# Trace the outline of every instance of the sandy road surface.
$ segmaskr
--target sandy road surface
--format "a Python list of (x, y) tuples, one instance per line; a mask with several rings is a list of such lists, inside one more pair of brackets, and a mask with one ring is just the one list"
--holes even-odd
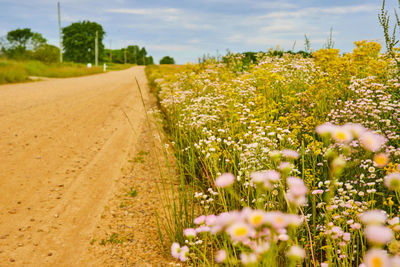
[[(113, 193), (116, 181), (121, 177), (121, 168), (127, 161), (128, 153), (140, 145), (140, 134), (135, 134), (145, 127), (145, 114), (134, 77), (137, 77), (144, 92), (145, 101), (150, 101), (143, 67), (135, 67), (127, 70), (85, 77), (64, 79), (56, 79), (40, 82), (0, 86), (0, 266), (90, 266), (87, 255), (90, 240), (106, 204)], [(128, 122), (126, 115), (131, 119), (135, 132)]]

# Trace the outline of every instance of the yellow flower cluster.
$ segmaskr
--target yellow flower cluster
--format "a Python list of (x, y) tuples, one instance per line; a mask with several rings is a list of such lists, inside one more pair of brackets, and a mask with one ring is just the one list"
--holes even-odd
[[(184, 174), (201, 192), (195, 194), (206, 214), (215, 213), (245, 207), (286, 212), (289, 205), (283, 200), (282, 195), (272, 184), (264, 194), (257, 193), (257, 187), (251, 179), (251, 173), (265, 174), (265, 170), (287, 167), (293, 186), (300, 182), (291, 176), (299, 176), (308, 190), (307, 200), (302, 198), (299, 203), (309, 203), (304, 208), (304, 216), (312, 230), (303, 228), (297, 238), (303, 247), (309, 248), (312, 242), (317, 257), (342, 266), (359, 266), (365, 253), (365, 240), (360, 227), (359, 215), (369, 209), (376, 208), (384, 210), (391, 216), (393, 210), (398, 209), (400, 204), (398, 194), (384, 186), (385, 175), (399, 171), (400, 139), (400, 112), (399, 95), (400, 81), (396, 74), (396, 63), (381, 52), (381, 45), (373, 41), (357, 41), (352, 53), (343, 54), (337, 49), (322, 49), (315, 52), (310, 58), (299, 55), (286, 54), (275, 56), (271, 53), (256, 55), (256, 62), (250, 62), (241, 54), (231, 54), (219, 60), (207, 60), (202, 63), (183, 66), (149, 66), (146, 71), (166, 118), (166, 125), (174, 145), (175, 155)], [(234, 174), (228, 184), (238, 181), (229, 189), (235, 196), (216, 191), (215, 179), (227, 172)], [(276, 161), (276, 156), (287, 149), (300, 156), (290, 164)], [(315, 131), (316, 127), (323, 124), (320, 137)], [(360, 139), (360, 130), (371, 129)], [(312, 241), (306, 238), (308, 230), (313, 233)], [(331, 132), (332, 139), (325, 138), (324, 131)], [(346, 126), (334, 128), (329, 122)], [(332, 243), (326, 244), (327, 235)], [(332, 255), (330, 251), (341, 251)], [(389, 176), (397, 182), (397, 177)], [(292, 196), (296, 187), (292, 186)]]

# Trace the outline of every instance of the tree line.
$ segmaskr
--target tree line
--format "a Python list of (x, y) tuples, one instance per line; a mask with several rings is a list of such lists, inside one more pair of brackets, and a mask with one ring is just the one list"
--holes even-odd
[[(73, 23), (66, 27), (62, 28), (63, 44), (63, 57), (65, 61), (70, 61), (80, 63), (94, 63), (95, 59), (95, 40), (97, 34), (98, 42), (98, 59), (100, 63), (125, 63), (141, 65), (145, 65), (154, 64), (153, 57), (148, 55), (145, 47), (140, 48), (138, 45), (130, 45), (124, 48), (118, 49), (106, 49), (103, 43), (103, 39), (106, 33), (101, 25), (95, 22), (87, 21), (83, 21)], [(58, 47), (48, 44), (46, 39), (39, 33), (34, 32), (28, 28), (11, 30), (7, 35), (0, 38), (0, 55), (5, 56), (11, 59), (24, 60), (33, 59), (49, 63), (54, 62), (58, 62), (60, 51)], [(160, 62), (161, 65), (167, 58), (168, 64), (174, 64), (173, 58), (165, 57)]]
[(13, 59), (22, 60), (33, 59), (49, 63), (58, 61), (59, 52), (59, 48), (55, 46), (48, 44), (46, 39), (39, 33), (33, 32), (28, 28), (23, 29), (19, 29), (13, 30), (8, 32), (7, 35), (0, 38), (0, 55), (7, 56), (5, 57)]
[(131, 45), (124, 48), (110, 50), (112, 49), (105, 49), (104, 63), (105, 62), (109, 62), (123, 64), (125, 63), (141, 65), (149, 65), (154, 64), (154, 61), (152, 56), (147, 56), (147, 52), (145, 48), (145, 47), (140, 48), (139, 46), (135, 45)]

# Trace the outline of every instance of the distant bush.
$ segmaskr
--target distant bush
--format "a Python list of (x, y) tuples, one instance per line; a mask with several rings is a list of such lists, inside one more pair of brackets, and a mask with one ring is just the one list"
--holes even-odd
[(52, 45), (46, 44), (45, 44), (33, 52), (32, 57), (33, 59), (47, 63), (54, 63), (59, 61), (60, 49), (57, 47)]
[(4, 60), (0, 61), (0, 84), (9, 83), (22, 82), (28, 80), (28, 75), (24, 67), (20, 64), (13, 61)]
[(162, 58), (159, 63), (162, 64), (175, 64), (175, 61), (172, 57), (166, 56)]

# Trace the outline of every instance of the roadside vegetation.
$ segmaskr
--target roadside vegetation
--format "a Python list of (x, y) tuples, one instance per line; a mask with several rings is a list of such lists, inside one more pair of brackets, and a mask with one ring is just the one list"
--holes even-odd
[(321, 49), (308, 56), (291, 53), (268, 53), (255, 55), (255, 60), (249, 60), (245, 54), (230, 54), (218, 60), (210, 59), (180, 67), (164, 66), (149, 66), (147, 72), (150, 84), (157, 95), (166, 119), (165, 127), (170, 137), (182, 178), (179, 193), (165, 206), (170, 218), (160, 224), (169, 233), (163, 238), (169, 241), (165, 248), (173, 257), (192, 266), (210, 266), (218, 264), (228, 266), (359, 266), (398, 266), (400, 259), (400, 221), (398, 211), (400, 207), (400, 83), (397, 64), (392, 55), (381, 53), (381, 45), (373, 41), (357, 41), (352, 53), (340, 54), (338, 49), (331, 48)]
[[(30, 61), (20, 61), (4, 59), (0, 59), (0, 84), (9, 83), (23, 82), (30, 81), (30, 76), (41, 77), (57, 78), (61, 78), (90, 75), (103, 72), (103, 67), (97, 67), (87, 68), (87, 66), (83, 64), (75, 63), (52, 63), (46, 64), (42, 62), (38, 61), (28, 60)], [(113, 67), (118, 69), (120, 67), (114, 65)]]

